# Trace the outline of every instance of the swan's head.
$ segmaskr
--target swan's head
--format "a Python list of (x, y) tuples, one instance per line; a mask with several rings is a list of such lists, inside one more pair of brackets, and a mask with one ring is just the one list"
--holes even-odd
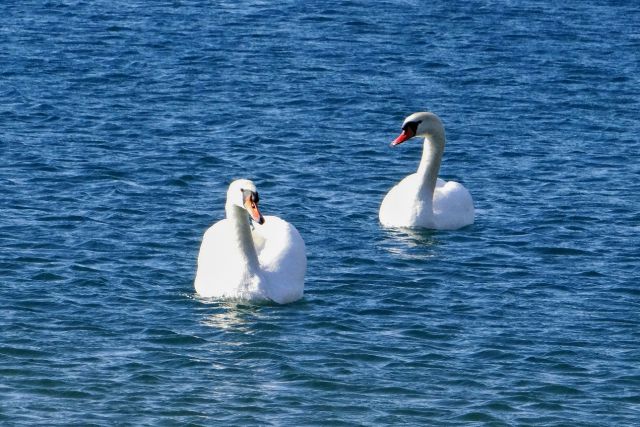
[(227, 205), (234, 205), (246, 210), (252, 219), (259, 224), (263, 224), (265, 220), (258, 208), (259, 198), (258, 192), (256, 186), (252, 181), (244, 179), (240, 179), (232, 182), (229, 187), (227, 194)]
[(396, 139), (392, 141), (391, 146), (395, 146), (400, 144), (415, 136), (428, 137), (436, 136), (440, 137), (433, 139), (444, 142), (444, 128), (442, 123), (438, 116), (430, 112), (418, 112), (412, 114), (405, 119), (402, 126), (402, 132)]

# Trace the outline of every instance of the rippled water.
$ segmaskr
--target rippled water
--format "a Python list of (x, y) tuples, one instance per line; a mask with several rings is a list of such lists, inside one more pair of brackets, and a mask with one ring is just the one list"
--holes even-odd
[[(0, 420), (3, 424), (262, 425), (344, 424), (635, 425), (640, 418), (640, 212), (638, 145), (640, 106), (640, 12), (634, 1), (591, 4), (580, 2), (330, 2), (155, 2), (11, 1), (0, 4), (0, 125), (0, 251)], [(196, 257), (203, 230), (222, 217), (226, 185), (235, 177), (253, 178), (260, 188), (262, 213), (281, 216), (296, 225), (306, 241), (309, 261), (305, 299), (291, 305), (254, 305), (199, 300), (192, 291)], [(376, 216), (379, 204), (387, 189), (416, 168), (422, 146), (416, 142), (389, 149), (405, 115), (431, 109), (443, 118), (449, 139), (440, 176), (461, 182), (472, 192), (477, 208), (476, 224), (458, 231), (399, 232), (381, 229)]]

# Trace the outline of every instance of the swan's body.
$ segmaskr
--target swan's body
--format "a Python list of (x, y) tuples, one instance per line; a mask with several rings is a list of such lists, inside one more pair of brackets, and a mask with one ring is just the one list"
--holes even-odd
[(434, 113), (415, 113), (405, 119), (403, 126), (403, 132), (391, 145), (397, 145), (414, 136), (425, 136), (422, 158), (417, 172), (406, 177), (390, 190), (383, 200), (380, 208), (379, 217), (381, 224), (388, 227), (420, 227), (434, 229), (458, 229), (474, 222), (474, 207), (472, 197), (465, 187), (454, 181), (445, 182), (437, 177), (439, 170), (445, 143), (445, 132), (440, 120)]
[[(198, 258), (198, 267), (195, 280), (195, 289), (200, 296), (249, 300), (270, 300), (283, 304), (297, 300), (303, 296), (304, 280), (306, 269), (306, 253), (304, 241), (294, 226), (275, 216), (262, 217), (257, 208), (257, 192), (252, 182), (247, 180), (237, 180), (230, 185), (227, 195), (226, 211), (227, 217), (211, 226), (204, 235)], [(250, 224), (249, 213), (255, 222)], [(250, 198), (251, 194), (255, 195), (255, 200)]]

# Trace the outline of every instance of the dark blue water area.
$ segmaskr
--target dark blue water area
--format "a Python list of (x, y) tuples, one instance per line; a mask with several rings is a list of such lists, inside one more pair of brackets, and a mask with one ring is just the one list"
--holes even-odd
[[(92, 1), (4, 1), (0, 5), (0, 419), (2, 425), (534, 425), (611, 426), (636, 425), (640, 418), (640, 14), (637, 2), (498, 2), (336, 1), (316, 2)], [(262, 213), (280, 216), (296, 226), (306, 242), (308, 262), (304, 299), (287, 306), (198, 299), (193, 287), (199, 243), (206, 228), (223, 217), (226, 188), (234, 178), (252, 178), (260, 189)], [(440, 176), (463, 183), (475, 198), (476, 224), (454, 231), (394, 231), (381, 228), (376, 215), (383, 196), (396, 182), (416, 170), (422, 146), (414, 141), (390, 149), (405, 116), (424, 109), (436, 112), (445, 124), (448, 139)]]

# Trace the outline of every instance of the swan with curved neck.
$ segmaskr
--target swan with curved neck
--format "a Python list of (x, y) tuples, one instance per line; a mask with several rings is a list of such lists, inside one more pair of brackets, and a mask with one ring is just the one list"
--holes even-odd
[(294, 226), (276, 216), (263, 216), (258, 208), (259, 196), (255, 184), (251, 181), (243, 179), (232, 182), (228, 189), (225, 207), (226, 218), (216, 223), (207, 230), (203, 238), (198, 258), (198, 266), (194, 286), (200, 296), (249, 300), (269, 300), (283, 304), (302, 298), (306, 268), (306, 251), (303, 239)]
[(402, 126), (402, 133), (390, 144), (395, 147), (416, 136), (424, 137), (422, 157), (417, 172), (406, 177), (388, 192), (381, 204), (379, 215), (380, 222), (386, 227), (418, 227), (436, 229), (456, 229), (474, 223), (474, 209), (472, 197), (465, 187), (454, 181), (445, 182), (438, 177), (446, 140), (444, 128), (439, 117), (430, 112), (418, 112), (407, 117)]

